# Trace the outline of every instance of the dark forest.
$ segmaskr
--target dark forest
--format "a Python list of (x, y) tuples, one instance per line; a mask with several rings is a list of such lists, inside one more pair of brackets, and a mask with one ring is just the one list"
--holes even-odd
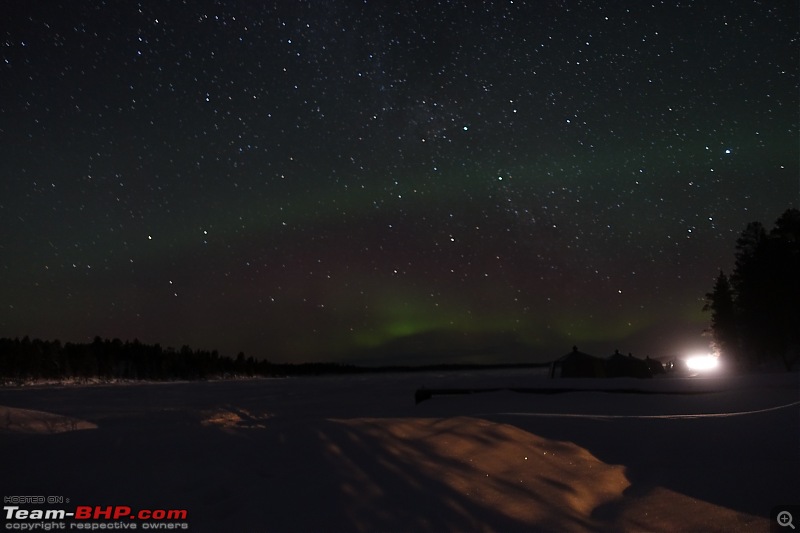
[(800, 210), (788, 209), (777, 220), (769, 233), (760, 222), (750, 222), (736, 241), (734, 271), (729, 275), (722, 271), (718, 275), (712, 291), (707, 294), (704, 309), (711, 312), (711, 331), (716, 350), (734, 364), (750, 368), (778, 358), (789, 371), (800, 359)]

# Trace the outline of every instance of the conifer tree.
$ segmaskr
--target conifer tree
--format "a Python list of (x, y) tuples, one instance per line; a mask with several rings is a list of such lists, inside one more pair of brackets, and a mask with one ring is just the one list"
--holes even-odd
[(712, 292), (706, 294), (706, 303), (703, 310), (711, 312), (711, 328), (715, 345), (721, 356), (738, 363), (741, 357), (739, 348), (738, 325), (738, 319), (735, 308), (733, 291), (728, 278), (724, 272), (720, 270)]

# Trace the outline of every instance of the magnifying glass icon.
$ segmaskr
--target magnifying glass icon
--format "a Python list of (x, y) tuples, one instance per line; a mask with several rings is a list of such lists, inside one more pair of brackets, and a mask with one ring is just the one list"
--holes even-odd
[(789, 527), (794, 530), (796, 528), (793, 524), (793, 518), (791, 513), (787, 511), (783, 511), (777, 514), (777, 523), (782, 527)]

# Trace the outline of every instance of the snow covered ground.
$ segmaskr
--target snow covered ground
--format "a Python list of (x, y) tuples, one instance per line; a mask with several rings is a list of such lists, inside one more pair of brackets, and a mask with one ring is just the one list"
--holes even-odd
[[(201, 531), (769, 531), (769, 510), (779, 504), (800, 503), (800, 380), (798, 373), (696, 378), (548, 380), (545, 370), (470, 371), (160, 384), (25, 387), (0, 389), (0, 491), (3, 496), (39, 495), (69, 497), (69, 502), (49, 508), (120, 505), (138, 509), (186, 509), (188, 529)], [(436, 396), (416, 405), (414, 391), (423, 386), (429, 389), (546, 387), (584, 390), (549, 394), (500, 391)], [(632, 388), (648, 394), (605, 392)]]

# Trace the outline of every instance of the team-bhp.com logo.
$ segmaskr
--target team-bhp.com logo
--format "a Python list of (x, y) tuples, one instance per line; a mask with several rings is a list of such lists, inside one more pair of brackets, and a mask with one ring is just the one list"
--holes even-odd
[(135, 510), (128, 506), (76, 506), (74, 510), (56, 509), (24, 509), (17, 505), (4, 505), (5, 529), (10, 530), (33, 531), (37, 530), (46, 531), (64, 529), (85, 529), (94, 530), (117, 529), (157, 529), (165, 530), (188, 529), (188, 513), (186, 509), (145, 509)]

